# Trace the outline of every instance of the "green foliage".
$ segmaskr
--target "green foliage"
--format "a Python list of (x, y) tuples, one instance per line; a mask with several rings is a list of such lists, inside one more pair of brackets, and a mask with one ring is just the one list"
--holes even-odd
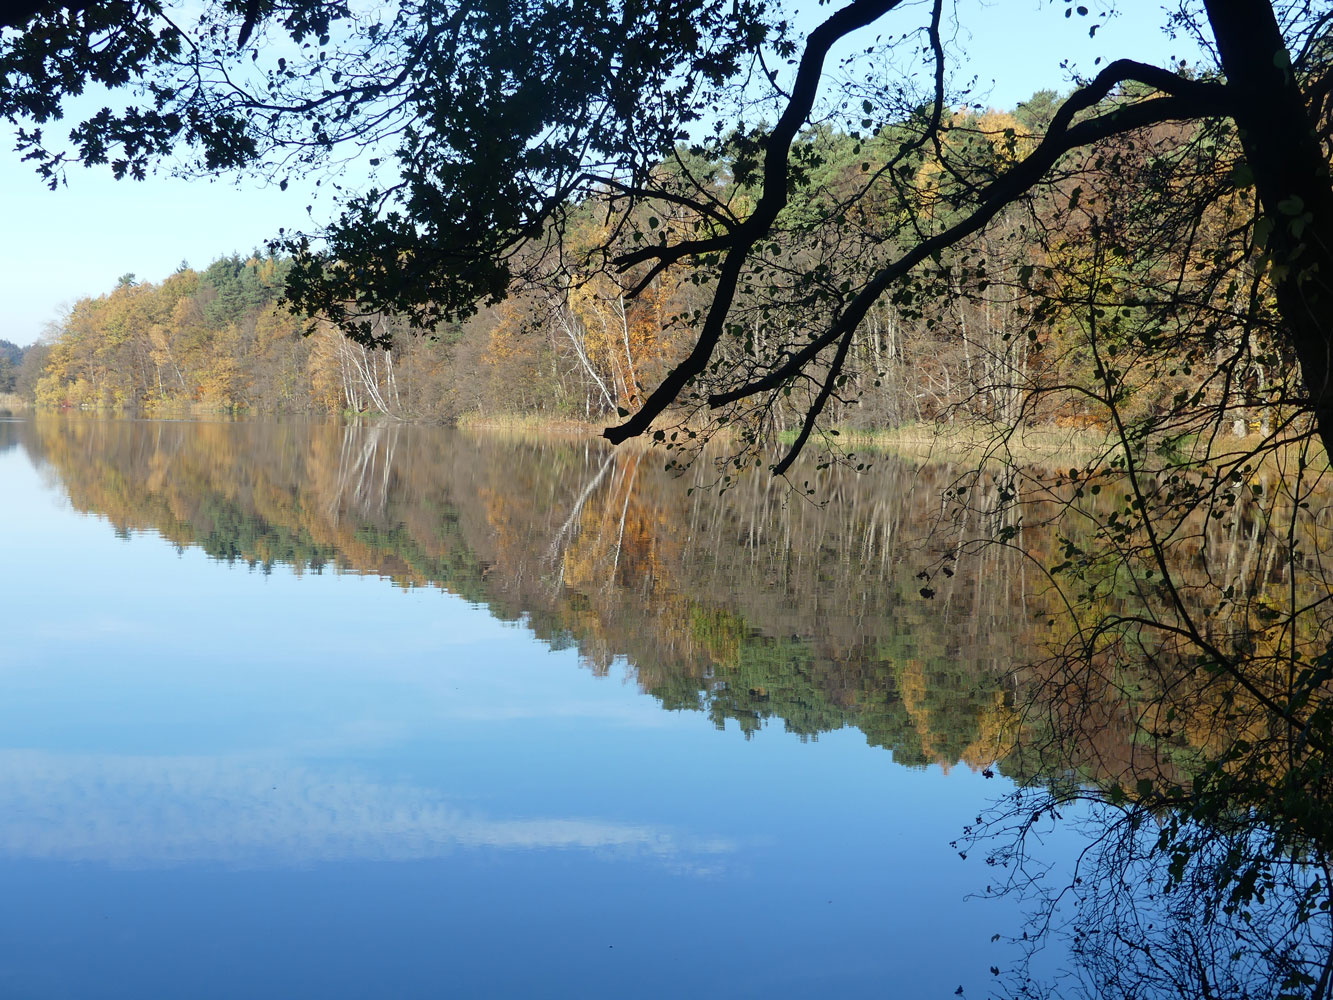
[(200, 276), (202, 288), (213, 290), (216, 296), (203, 302), (203, 315), (213, 327), (222, 328), (240, 321), (246, 315), (254, 316), (266, 308), (271, 308), (281, 296), (291, 264), (287, 259), (270, 256), (266, 258), (256, 253), (247, 258), (234, 254), (216, 259)]

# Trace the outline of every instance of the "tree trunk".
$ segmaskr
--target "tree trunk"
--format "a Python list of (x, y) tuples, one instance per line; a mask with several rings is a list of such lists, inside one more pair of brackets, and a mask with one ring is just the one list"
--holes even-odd
[(1333, 301), (1333, 187), (1312, 120), (1270, 3), (1265, 0), (1206, 0), (1205, 4), (1231, 94), (1241, 143), (1255, 180), (1261, 207), (1272, 226), (1268, 241), (1276, 300), (1286, 328), (1285, 332), (1297, 354), (1318, 432), (1327, 453), (1333, 458), (1333, 342), (1329, 312)]

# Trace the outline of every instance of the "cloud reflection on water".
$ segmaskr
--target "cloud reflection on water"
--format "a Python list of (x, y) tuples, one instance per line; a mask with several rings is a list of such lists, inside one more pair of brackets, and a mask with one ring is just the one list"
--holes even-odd
[(461, 847), (512, 850), (577, 849), (617, 857), (648, 858), (703, 874), (736, 845), (722, 838), (699, 837), (659, 827), (591, 818), (562, 816), (496, 819), (452, 805), (436, 791), (405, 785), (381, 784), (359, 775), (328, 773), (298, 764), (224, 756), (169, 757), (53, 754), (39, 751), (0, 751), (0, 856), (19, 859), (109, 863), (120, 867), (149, 868), (188, 863), (220, 863), (245, 867), (287, 867), (337, 861), (409, 861), (442, 857)]

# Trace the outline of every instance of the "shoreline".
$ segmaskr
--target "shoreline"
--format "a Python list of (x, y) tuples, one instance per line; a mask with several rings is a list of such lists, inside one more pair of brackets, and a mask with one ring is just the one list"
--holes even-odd
[[(957, 421), (906, 423), (893, 428), (863, 429), (832, 427), (812, 435), (806, 446), (806, 454), (835, 454), (834, 462), (866, 454), (883, 454), (927, 464), (964, 462), (981, 465), (1013, 465), (1067, 469), (1073, 465), (1086, 467), (1110, 463), (1121, 450), (1121, 443), (1108, 429), (1050, 424), (1012, 427)], [(419, 426), (451, 426), (461, 431), (515, 438), (605, 442), (602, 432), (619, 418), (592, 421), (534, 414), (481, 414), (473, 411), (445, 421), (425, 418), (401, 418), (371, 413), (288, 412), (199, 406), (152, 408), (140, 411), (112, 408), (65, 408), (40, 406), (12, 393), (0, 394), (0, 414), (26, 417), (41, 414), (61, 414), (134, 419), (216, 419), (229, 420), (294, 418)], [(1282, 441), (1267, 441), (1254, 432), (1244, 437), (1223, 436), (1212, 441), (1213, 462), (1225, 456), (1225, 465), (1257, 460), (1256, 473), (1296, 461), (1302, 438), (1298, 436)], [(684, 430), (699, 435), (693, 445), (724, 446), (735, 439), (734, 427), (716, 427), (710, 433), (686, 426)], [(1195, 452), (1195, 439), (1178, 441), (1173, 448), (1183, 466), (1206, 461)], [(621, 442), (621, 448), (649, 448), (659, 443), (650, 433)], [(797, 434), (792, 430), (779, 432), (771, 439), (778, 447), (791, 445)], [(681, 429), (679, 424), (667, 424), (662, 431)], [(1311, 456), (1306, 456), (1305, 465), (1320, 464)]]

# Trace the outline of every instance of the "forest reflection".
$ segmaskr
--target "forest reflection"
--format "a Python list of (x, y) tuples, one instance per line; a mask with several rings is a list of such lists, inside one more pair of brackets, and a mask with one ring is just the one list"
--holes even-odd
[[(41, 413), (33, 421), (0, 424), (0, 449), (20, 441), (33, 460), (55, 472), (75, 509), (106, 518), (119, 534), (147, 530), (228, 563), (377, 575), (401, 587), (437, 587), (487, 607), (498, 620), (520, 621), (554, 649), (576, 647), (585, 666), (601, 675), (622, 657), (638, 684), (668, 709), (704, 711), (720, 729), (733, 719), (747, 735), (774, 719), (803, 738), (853, 725), (904, 765), (999, 766), (1022, 783), (1057, 773), (1100, 784), (1180, 777), (1175, 762), (1212, 754), (1235, 734), (1218, 725), (1217, 704), (1200, 703), (1170, 742), (1143, 740), (1141, 710), (1122, 677), (1047, 675), (1042, 662), (1067, 622), (1039, 568), (1058, 562), (1059, 534), (1031, 514), (1013, 546), (967, 544), (995, 528), (976, 521), (996, 483), (982, 480), (966, 508), (947, 509), (943, 498), (968, 467), (914, 464), (882, 455), (867, 474), (836, 467), (820, 473), (817, 502), (766, 475), (748, 475), (725, 493), (711, 488), (706, 460), (683, 477), (666, 471), (659, 451), (606, 447), (601, 442), (519, 439), (403, 424), (127, 421)], [(1281, 585), (1284, 565), (1259, 543), (1258, 521), (1245, 509), (1207, 531), (1208, 563)], [(919, 573), (933, 567), (926, 600)]]
[(17, 439), (35, 462), (55, 472), (75, 509), (106, 518), (118, 533), (152, 531), (180, 547), (197, 547), (223, 562), (379, 575), (402, 587), (437, 587), (484, 605), (500, 620), (520, 621), (553, 648), (577, 647), (584, 665), (600, 675), (622, 657), (639, 685), (668, 709), (704, 711), (719, 728), (734, 720), (747, 735), (773, 719), (804, 738), (853, 725), (902, 764), (988, 767), (1003, 755), (1012, 721), (1017, 658), (1034, 610), (1024, 560), (996, 548), (935, 585), (935, 598), (924, 600), (916, 573), (962, 534), (933, 532), (942, 491), (960, 470), (883, 460), (868, 475), (834, 469), (821, 482), (821, 503), (800, 498), (784, 482), (753, 475), (723, 494), (666, 472), (657, 451), (603, 448), (599, 443), (513, 440), (420, 426), (382, 424), (108, 421), (50, 414), (0, 427), (0, 447)]
[[(522, 440), (401, 424), (125, 421), (43, 414), (0, 428), (0, 447), (19, 439), (34, 461), (56, 472), (74, 509), (106, 518), (118, 533), (149, 531), (227, 563), (378, 575), (401, 587), (437, 587), (484, 606), (500, 620), (520, 621), (554, 649), (576, 647), (585, 666), (602, 675), (621, 657), (640, 686), (667, 709), (704, 711), (720, 729), (733, 720), (747, 736), (772, 719), (805, 738), (853, 725), (904, 765), (997, 766), (1024, 781), (1051, 770), (1107, 782), (1143, 766), (1131, 708), (1115, 690), (1080, 693), (1079, 711), (1097, 723), (1082, 730), (1078, 759), (1051, 759), (1017, 738), (1027, 692), (1046, 684), (1032, 652), (1050, 639), (1051, 595), (1032, 567), (1053, 560), (1054, 533), (1027, 530), (1020, 547), (959, 551), (981, 528), (964, 517), (942, 518), (942, 496), (965, 469), (880, 458), (868, 474), (835, 468), (822, 473), (818, 503), (803, 498), (782, 481), (753, 474), (726, 492), (698, 487), (710, 473), (706, 461), (684, 477), (667, 473), (657, 451), (608, 448), (595, 441)], [(917, 573), (944, 560), (958, 570), (933, 575), (927, 600)]]

